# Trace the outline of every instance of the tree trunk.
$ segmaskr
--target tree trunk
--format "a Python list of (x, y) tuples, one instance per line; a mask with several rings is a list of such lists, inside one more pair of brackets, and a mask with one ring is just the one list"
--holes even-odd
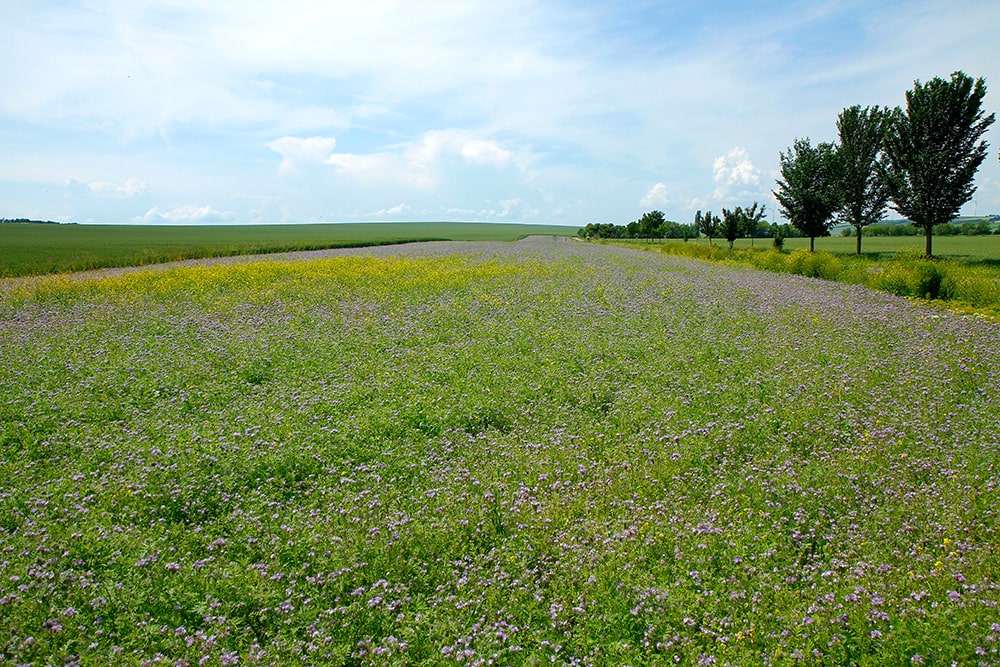
[(862, 242), (861, 238), (862, 234), (861, 235), (862, 228), (858, 225), (855, 229), (857, 237), (856, 242), (856, 255), (860, 256), (862, 253)]
[(932, 258), (932, 226), (925, 226), (925, 254), (928, 259)]
[(814, 251), (814, 241), (815, 237), (814, 236), (810, 236), (810, 252), (813, 253)]

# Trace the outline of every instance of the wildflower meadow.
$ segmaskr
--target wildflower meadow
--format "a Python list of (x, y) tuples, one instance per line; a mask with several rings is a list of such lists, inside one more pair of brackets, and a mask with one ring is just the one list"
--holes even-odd
[(515, 243), (437, 243), (341, 252), (303, 261), (260, 261), (142, 271), (84, 279), (64, 276), (5, 283), (0, 294), (0, 663), (25, 665), (822, 665), (1000, 665), (1000, 325), (852, 285), (563, 239), (528, 239)]

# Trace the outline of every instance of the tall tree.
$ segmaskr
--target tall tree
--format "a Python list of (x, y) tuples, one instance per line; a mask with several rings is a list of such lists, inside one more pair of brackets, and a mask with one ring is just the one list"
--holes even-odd
[(884, 218), (889, 198), (889, 188), (885, 178), (881, 157), (887, 121), (888, 110), (880, 107), (867, 107), (863, 109), (858, 105), (843, 109), (837, 120), (839, 145), (836, 149), (837, 185), (840, 203), (836, 218), (854, 227), (856, 239), (856, 255), (862, 255), (862, 229)]
[(772, 192), (781, 206), (781, 212), (794, 228), (810, 238), (810, 251), (814, 252), (814, 241), (816, 236), (828, 236), (834, 213), (839, 207), (833, 144), (823, 142), (814, 147), (807, 138), (796, 140), (792, 148), (780, 153), (782, 179), (777, 180), (778, 190)]
[(995, 120), (994, 114), (984, 115), (982, 101), (986, 91), (985, 79), (974, 80), (960, 71), (952, 74), (949, 81), (937, 77), (923, 84), (916, 80), (913, 90), (906, 92), (906, 112), (896, 108), (891, 114), (884, 144), (888, 163), (887, 174), (893, 208), (925, 232), (925, 255), (932, 257), (932, 231), (935, 225), (949, 222), (957, 216), (962, 205), (970, 200), (975, 191), (972, 179), (987, 154), (987, 143), (979, 139)]

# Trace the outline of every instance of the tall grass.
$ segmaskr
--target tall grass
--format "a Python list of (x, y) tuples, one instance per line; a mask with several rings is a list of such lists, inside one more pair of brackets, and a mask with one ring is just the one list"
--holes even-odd
[(773, 249), (738, 248), (732, 251), (719, 246), (673, 242), (651, 246), (665, 253), (692, 257), (720, 263), (736, 264), (778, 273), (789, 273), (859, 285), (901, 296), (943, 302), (954, 308), (974, 311), (1000, 319), (1000, 271), (987, 263), (956, 260), (928, 259), (916, 248), (900, 250), (888, 257), (857, 256), (824, 252), (811, 253), (806, 248), (798, 248), (789, 253)]

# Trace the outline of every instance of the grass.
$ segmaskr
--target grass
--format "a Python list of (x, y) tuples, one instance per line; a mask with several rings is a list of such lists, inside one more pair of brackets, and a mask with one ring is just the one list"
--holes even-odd
[(1000, 237), (945, 237), (935, 240), (936, 256), (931, 260), (924, 259), (923, 248), (898, 237), (878, 237), (866, 240), (862, 256), (855, 255), (852, 239), (844, 238), (818, 239), (816, 253), (808, 252), (808, 239), (787, 239), (785, 251), (776, 251), (768, 241), (757, 239), (753, 246), (746, 238), (738, 241), (731, 252), (725, 242), (711, 245), (706, 241), (617, 242), (623, 245), (728, 264), (740, 265), (778, 273), (790, 273), (860, 285), (898, 295), (931, 301), (955, 310), (982, 315), (1000, 320)]
[(344, 224), (180, 226), (13, 224), (0, 224), (0, 277), (35, 275), (111, 267), (134, 266), (193, 258), (256, 254), (337, 247), (367, 246), (425, 240), (492, 240), (511, 241), (531, 234), (569, 236), (577, 230), (566, 227), (513, 224), (448, 223), (368, 223), (364, 224)]
[(398, 255), (182, 268), (82, 281), (56, 276), (13, 286), (0, 297), (0, 662), (10, 664), (582, 664), (859, 664), (1000, 664), (998, 506), (1000, 480), (998, 324), (928, 308), (862, 288), (595, 244), (529, 241), (443, 256), (402, 249)]
[[(933, 247), (935, 258), (990, 265), (1000, 265), (1000, 235), (979, 236), (951, 236), (933, 237)], [(899, 252), (924, 254), (924, 236), (914, 237), (862, 237), (863, 256), (874, 261), (893, 258)], [(852, 237), (832, 236), (815, 240), (816, 252), (826, 252), (842, 258), (854, 257), (856, 240)], [(734, 245), (734, 249), (749, 249), (768, 250), (772, 248), (772, 239), (760, 238), (756, 239), (738, 239)], [(785, 238), (783, 247), (787, 252), (809, 248), (809, 238)], [(684, 243), (676, 239), (656, 239), (651, 244)], [(726, 240), (715, 238), (712, 244), (717, 247), (728, 248)], [(687, 244), (709, 245), (708, 239), (689, 240)], [(631, 243), (649, 245), (649, 241), (643, 240)]]
[[(934, 236), (933, 241), (933, 250), (936, 257), (942, 259), (972, 263), (985, 263), (1000, 267), (1000, 234), (980, 236)], [(889, 259), (899, 252), (916, 253), (924, 254), (924, 236), (913, 237), (862, 237), (862, 255), (874, 260)], [(816, 239), (816, 250), (842, 256), (855, 256), (856, 239), (852, 237), (833, 236)], [(801, 248), (808, 249), (809, 238), (785, 239), (785, 249), (791, 251)], [(771, 243), (771, 239), (754, 239), (754, 246), (768, 248)], [(749, 245), (749, 240), (740, 240), (736, 247), (745, 247)]]

